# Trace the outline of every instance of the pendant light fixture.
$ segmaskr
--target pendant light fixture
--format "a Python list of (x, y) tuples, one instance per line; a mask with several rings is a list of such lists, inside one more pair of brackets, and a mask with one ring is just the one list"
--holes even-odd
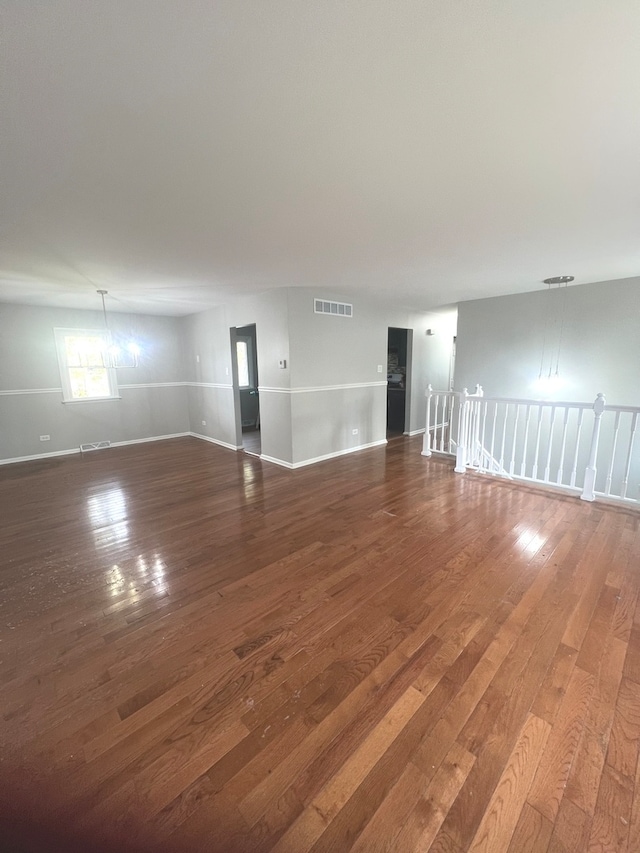
[(106, 366), (113, 369), (126, 368), (134, 368), (138, 366), (139, 361), (140, 349), (136, 342), (132, 340), (120, 340), (115, 337), (110, 328), (107, 314), (105, 298), (109, 292), (100, 288), (97, 292), (101, 297), (104, 322), (105, 328), (108, 334), (109, 343), (106, 354)]
[[(547, 392), (555, 391), (562, 383), (559, 369), (561, 352), (563, 340), (566, 315), (566, 288), (575, 278), (571, 275), (561, 275), (547, 278), (543, 282), (548, 286), (547, 311), (539, 374), (537, 384), (540, 389)], [(560, 325), (557, 337), (557, 347), (551, 342), (549, 354), (549, 367), (547, 372), (545, 366), (545, 357), (547, 353), (547, 338), (550, 337), (549, 332), (553, 319), (553, 311), (551, 303), (551, 288), (555, 286), (563, 289), (563, 295), (560, 313)]]

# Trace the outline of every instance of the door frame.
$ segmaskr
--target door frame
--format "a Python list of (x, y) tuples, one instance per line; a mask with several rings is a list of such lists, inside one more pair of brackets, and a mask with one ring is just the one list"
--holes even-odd
[[(234, 412), (236, 443), (237, 448), (244, 449), (242, 423), (241, 388), (239, 384), (239, 374), (237, 352), (237, 343), (243, 340), (248, 340), (252, 343), (247, 353), (252, 356), (249, 368), (249, 378), (256, 384), (248, 386), (258, 394), (258, 416), (259, 430), (261, 430), (261, 424), (260, 403), (258, 391), (260, 371), (260, 366), (258, 362), (257, 331), (257, 323), (245, 323), (241, 327), (234, 326), (230, 328), (230, 337)], [(248, 327), (253, 327), (254, 335), (248, 335), (242, 331)], [(242, 390), (246, 390), (247, 386), (242, 386)]]

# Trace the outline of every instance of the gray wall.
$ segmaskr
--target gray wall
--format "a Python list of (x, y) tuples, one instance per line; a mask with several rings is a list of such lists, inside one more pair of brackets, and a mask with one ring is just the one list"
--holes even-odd
[[(611, 404), (640, 406), (640, 278), (567, 287), (566, 294), (555, 289), (467, 302), (459, 304), (458, 343), (455, 382), (457, 390), (480, 383), (488, 396), (530, 397), (589, 402), (602, 390)], [(545, 347), (543, 373), (548, 375), (550, 363), (554, 372), (564, 315), (559, 367), (562, 384), (551, 392), (538, 388), (542, 352)]]
[[(260, 397), (262, 455), (294, 465), (386, 440), (386, 387), (387, 331), (390, 325), (414, 330), (410, 431), (424, 428), (426, 384), (443, 387), (448, 383), (452, 338), (455, 333), (456, 310), (432, 314), (409, 312), (362, 297), (356, 300), (352, 319), (313, 314), (313, 297), (322, 297), (351, 302), (344, 294), (300, 288), (280, 289), (252, 297), (230, 300), (226, 305), (183, 319), (186, 378), (192, 384), (188, 390), (191, 431), (230, 446), (238, 445), (232, 385), (230, 328), (256, 323)], [(434, 328), (438, 334), (427, 338), (426, 328)], [(287, 362), (285, 370), (279, 367), (281, 359)]]
[(262, 454), (288, 463), (292, 463), (291, 422), (291, 408), (287, 393), (290, 383), (289, 368), (279, 369), (279, 360), (289, 361), (288, 297), (286, 290), (282, 289), (255, 296), (230, 300), (228, 304), (182, 319), (186, 375), (190, 384), (188, 390), (190, 428), (194, 433), (232, 447), (238, 446), (240, 438), (236, 429), (235, 401), (232, 385), (232, 372), (230, 328), (256, 324), (258, 368), (261, 388), (260, 401)]
[(185, 370), (185, 378), (189, 384), (187, 388), (189, 429), (196, 434), (230, 447), (236, 447), (238, 443), (236, 435), (229, 328), (226, 307), (222, 306), (214, 309), (185, 317), (181, 321)]
[[(448, 380), (451, 340), (455, 330), (455, 311), (433, 314), (410, 312), (360, 296), (354, 303), (354, 319), (317, 315), (313, 311), (313, 296), (352, 301), (343, 294), (285, 287), (256, 296), (232, 299), (224, 305), (183, 319), (110, 313), (112, 329), (135, 336), (144, 351), (138, 369), (117, 371), (121, 400), (63, 404), (53, 331), (55, 327), (102, 328), (102, 313), (0, 304), (0, 460), (78, 449), (81, 443), (106, 439), (116, 442), (191, 432), (234, 449), (240, 442), (236, 422), (230, 328), (256, 323), (259, 368), (262, 454), (293, 466), (385, 440), (387, 332), (389, 326), (413, 329), (413, 366), (409, 391), (411, 405), (410, 432), (424, 428), (426, 384), (444, 388)], [(39, 442), (40, 434), (51, 434), (51, 442)], [(429, 326), (440, 333), (428, 338), (425, 333)]]
[[(134, 336), (142, 348), (139, 368), (118, 370), (117, 377), (121, 399), (75, 403), (63, 403), (53, 328), (104, 328), (101, 312), (46, 308), (0, 304), (0, 460), (5, 460), (78, 449), (81, 443), (103, 440), (122, 442), (184, 433), (189, 431), (186, 389), (182, 384), (184, 376), (180, 322), (176, 319), (143, 315), (109, 314), (112, 330)], [(51, 435), (50, 441), (40, 442), (39, 435)]]
[[(426, 404), (424, 394), (428, 382), (437, 387), (447, 387), (453, 337), (456, 326), (456, 310), (452, 309), (438, 313), (413, 312), (396, 307), (392, 301), (382, 302), (363, 296), (353, 298), (341, 293), (298, 288), (289, 290), (293, 445), (295, 463), (344, 451), (349, 448), (386, 441), (386, 388), (388, 327), (413, 329), (412, 366), (409, 385), (410, 417), (406, 431), (413, 432), (424, 429)], [(313, 297), (353, 303), (353, 318), (313, 313)], [(437, 332), (432, 336), (425, 335), (428, 327)]]

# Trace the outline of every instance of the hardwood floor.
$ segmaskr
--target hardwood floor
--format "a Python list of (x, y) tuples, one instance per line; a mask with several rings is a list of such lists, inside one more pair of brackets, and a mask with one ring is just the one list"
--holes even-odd
[(0, 693), (3, 713), (0, 805), (5, 850), (291, 852), (553, 853), (640, 850), (640, 515), (471, 475), (454, 475), (448, 462), (420, 457), (420, 436), (293, 472), (189, 438), (0, 468)]

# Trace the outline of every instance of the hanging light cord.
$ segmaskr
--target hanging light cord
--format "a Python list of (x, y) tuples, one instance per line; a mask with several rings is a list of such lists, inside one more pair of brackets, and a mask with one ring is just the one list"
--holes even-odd
[(564, 283), (564, 288), (561, 312), (561, 323), (559, 335), (555, 375), (559, 376), (559, 362), (563, 338), (565, 323), (567, 290), (568, 284)]
[(100, 295), (102, 300), (102, 305), (105, 328), (110, 332), (108, 321), (105, 302), (105, 296), (108, 292), (105, 290), (99, 290), (97, 291)]
[[(550, 310), (546, 311), (542, 351), (541, 355), (541, 359), (539, 375), (538, 379), (542, 379), (543, 368), (544, 364), (544, 360), (547, 342), (547, 338), (550, 314)], [(548, 309), (550, 308), (549, 302), (551, 286), (552, 285), (548, 284), (548, 292), (549, 296), (547, 297)], [(551, 373), (551, 367), (550, 370)]]

